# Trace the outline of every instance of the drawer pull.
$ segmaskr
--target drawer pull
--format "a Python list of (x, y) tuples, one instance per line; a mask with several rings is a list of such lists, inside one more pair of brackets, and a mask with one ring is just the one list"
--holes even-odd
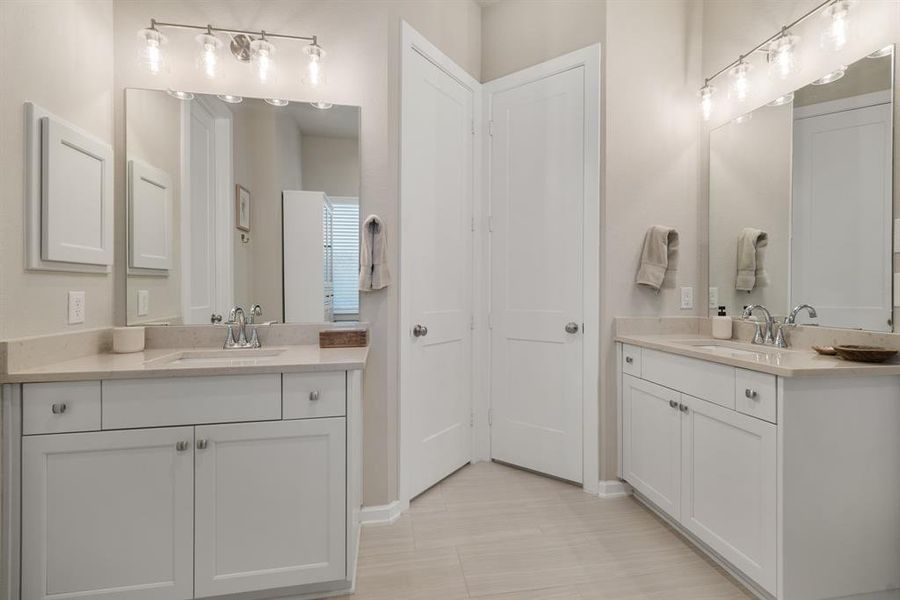
[(189, 442), (187, 441), (180, 441), (176, 443), (176, 449), (179, 453), (180, 452), (186, 451), (189, 447)]
[(202, 450), (206, 449), (208, 446), (208, 440), (206, 439), (201, 439), (197, 440), (196, 445), (197, 449)]
[(679, 405), (679, 403), (673, 400), (670, 400), (669, 402), (669, 406), (672, 408), (677, 408)]
[(62, 414), (66, 412), (67, 408), (67, 403), (54, 403), (51, 407), (52, 414)]
[(628, 356), (628, 357), (625, 358), (625, 362), (628, 364), (633, 364), (634, 360), (633, 357)]
[(319, 390), (314, 390), (309, 393), (309, 400), (312, 401), (317, 401), (319, 400), (320, 394)]
[(750, 399), (756, 399), (758, 396), (758, 392), (755, 390), (748, 388), (746, 389), (745, 390), (745, 396)]

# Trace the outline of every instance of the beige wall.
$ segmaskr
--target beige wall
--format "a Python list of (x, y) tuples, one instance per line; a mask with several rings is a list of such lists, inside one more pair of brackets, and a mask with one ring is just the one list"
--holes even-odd
[(359, 141), (355, 139), (334, 138), (304, 135), (302, 139), (302, 169), (304, 185), (303, 189), (315, 191), (323, 191), (328, 195), (333, 197), (338, 196), (359, 197)]
[[(0, 166), (0, 339), (113, 325), (114, 275), (98, 275), (24, 272), (24, 102), (31, 101), (102, 140), (113, 143), (113, 4), (111, 0), (3, 0), (0, 4)], [(68, 290), (84, 290), (86, 294), (86, 321), (83, 325), (67, 326), (67, 294)]]
[[(160, 322), (181, 322), (181, 256), (180, 252), (181, 170), (181, 102), (165, 93), (148, 90), (129, 90), (127, 96), (129, 118), (126, 129), (127, 161), (140, 160), (167, 173), (171, 179), (172, 209), (172, 266), (164, 276), (129, 275), (127, 283), (127, 316), (129, 324)], [(148, 315), (138, 317), (137, 310), (138, 305), (137, 298), (138, 290), (148, 290), (150, 299), (150, 310)]]

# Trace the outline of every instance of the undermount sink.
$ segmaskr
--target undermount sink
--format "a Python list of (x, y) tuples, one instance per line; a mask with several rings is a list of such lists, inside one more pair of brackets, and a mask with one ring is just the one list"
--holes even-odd
[(758, 349), (741, 349), (725, 343), (713, 343), (706, 342), (694, 344), (686, 344), (695, 349), (704, 351), (723, 356), (728, 356), (738, 358), (749, 358), (758, 359), (769, 355), (767, 349), (760, 348)]
[(156, 366), (164, 364), (168, 366), (250, 366), (268, 363), (286, 351), (281, 347), (275, 349), (231, 349), (209, 350), (194, 350), (178, 352), (148, 361), (144, 364)]

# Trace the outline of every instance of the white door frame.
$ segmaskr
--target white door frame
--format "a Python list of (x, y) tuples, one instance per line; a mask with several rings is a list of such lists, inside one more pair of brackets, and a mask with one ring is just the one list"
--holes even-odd
[[(417, 53), (473, 92), (473, 127), (475, 135), (473, 142), (473, 202), (477, 208), (480, 202), (480, 179), (478, 166), (481, 162), (481, 144), (479, 140), (481, 128), (481, 114), (478, 108), (481, 103), (481, 84), (414, 29), (406, 21), (401, 21), (401, 108), (400, 123), (401, 127), (400, 170), (400, 217), (398, 242), (399, 254), (399, 293), (400, 299), (399, 342), (398, 447), (398, 457), (399, 505), (390, 507), (391, 519), (408, 508), (410, 499), (409, 484), (409, 449), (411, 445), (405, 425), (411, 422), (410, 406), (404, 403), (410, 384), (406, 377), (411, 360), (409, 344), (404, 343), (410, 334), (405, 325), (411, 312), (409, 283), (404, 278), (404, 273), (408, 272), (409, 257), (403, 252), (404, 227), (408, 226), (405, 207), (402, 161), (402, 126), (405, 119), (406, 108), (402, 100), (407, 89), (403, 74), (409, 71), (411, 61)], [(475, 366), (479, 355), (476, 332), (473, 332), (472, 381), (476, 376)], [(476, 310), (476, 301), (472, 298), (472, 311)], [(473, 206), (472, 215), (479, 214), (478, 210)], [(471, 459), (476, 461), (474, 447)], [(473, 251), (473, 264), (476, 255)], [(470, 402), (475, 402), (470, 395)]]
[(233, 163), (233, 115), (227, 107), (195, 96), (192, 100), (182, 101), (181, 112), (181, 171), (179, 209), (181, 226), (180, 230), (181, 278), (182, 283), (181, 300), (182, 319), (189, 314), (189, 299), (184, 282), (190, 281), (190, 248), (191, 230), (189, 205), (190, 201), (190, 136), (191, 102), (198, 102), (213, 115), (215, 123), (216, 201), (216, 251), (219, 273), (216, 279), (216, 297), (222, 311), (232, 307), (234, 295), (233, 273), (234, 251), (233, 237), (235, 229)]
[[(483, 122), (490, 124), (492, 95), (574, 68), (584, 67), (584, 212), (583, 231), (584, 249), (583, 272), (583, 413), (583, 491), (595, 495), (599, 493), (599, 381), (600, 307), (600, 234), (601, 228), (600, 193), (600, 44), (595, 44), (486, 83), (483, 87)], [(473, 377), (477, 383), (475, 440), (477, 460), (491, 460), (489, 419), (476, 417), (488, 414), (490, 407), (490, 373), (489, 360), (480, 360)], [(490, 240), (488, 228), (482, 227), (478, 236), (482, 268), (476, 281), (476, 290), (483, 292), (486, 298), (479, 297), (478, 307), (486, 312), (490, 304)], [(482, 167), (483, 175), (481, 211), (488, 224), (491, 218), (490, 195), (490, 136), (483, 136)], [(490, 350), (490, 332), (484, 326), (476, 332), (476, 346)]]

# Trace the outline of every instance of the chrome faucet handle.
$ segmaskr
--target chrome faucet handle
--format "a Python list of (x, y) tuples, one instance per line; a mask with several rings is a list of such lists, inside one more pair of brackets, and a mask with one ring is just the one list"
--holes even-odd
[(787, 348), (788, 344), (784, 332), (785, 328), (793, 326), (787, 322), (787, 318), (786, 317), (784, 323), (774, 323), (773, 325), (776, 329), (777, 332), (775, 336), (774, 342), (774, 346), (778, 348)]
[(255, 323), (255, 317), (262, 317), (263, 311), (261, 305), (257, 304), (253, 304), (249, 310), (248, 319), (248, 323), (252, 325)]
[(224, 343), (223, 348), (227, 349), (231, 349), (237, 346), (234, 338), (233, 325), (234, 324), (231, 322), (226, 323), (226, 324), (226, 338)]
[(759, 321), (754, 321), (756, 327), (755, 334), (751, 343), (759, 345), (764, 344), (763, 323)]
[(764, 340), (764, 344), (771, 345), (775, 345), (775, 340), (773, 334), (773, 330), (776, 328), (774, 320), (771, 320), (766, 323), (765, 335)]
[(256, 349), (261, 347), (261, 344), (259, 340), (257, 327), (253, 326), (251, 329), (251, 335), (249, 343), (249, 347)]

